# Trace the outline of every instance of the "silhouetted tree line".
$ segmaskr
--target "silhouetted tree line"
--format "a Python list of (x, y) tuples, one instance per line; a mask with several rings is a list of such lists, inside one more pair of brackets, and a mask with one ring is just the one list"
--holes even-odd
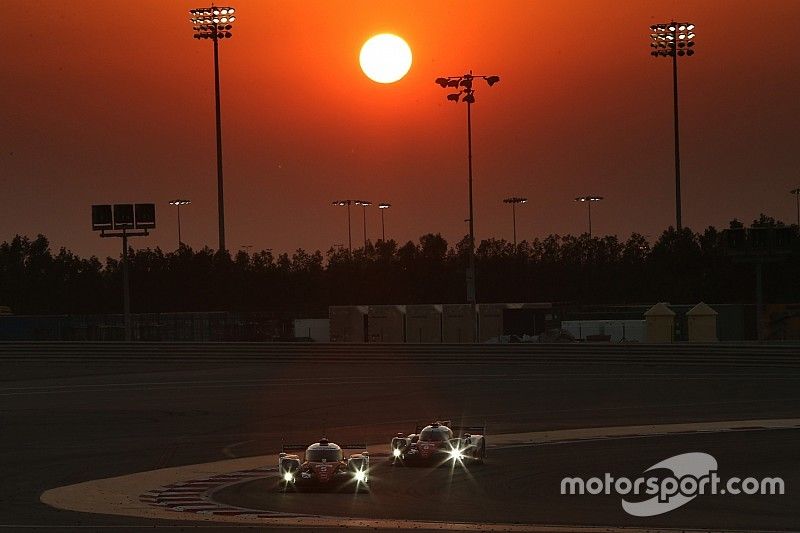
[[(132, 311), (136, 312), (219, 311), (267, 311), (278, 317), (326, 315), (327, 305), (399, 303), (443, 303), (464, 301), (468, 242), (466, 237), (452, 247), (438, 234), (426, 234), (415, 242), (378, 241), (351, 252), (345, 249), (274, 255), (269, 251), (231, 254), (206, 248), (197, 250), (184, 246), (170, 253), (157, 249), (131, 250)], [(727, 254), (721, 232), (710, 226), (701, 233), (669, 228), (651, 245), (644, 236), (634, 233), (624, 242), (615, 236), (559, 235), (512, 244), (502, 239), (483, 240), (477, 248), (477, 288), (480, 301), (572, 302), (583, 304), (614, 304), (668, 301), (675, 303), (752, 303), (755, 298), (754, 265), (737, 262)], [(118, 313), (121, 307), (122, 272), (120, 259), (82, 258), (63, 248), (54, 254), (45, 236), (33, 239), (17, 236), (0, 246), (0, 305), (9, 305), (15, 314), (75, 314)], [(796, 248), (790, 257), (764, 265), (765, 302), (800, 302), (800, 253)], [(773, 226), (782, 224), (763, 215), (753, 225)], [(730, 227), (742, 227), (735, 219)]]

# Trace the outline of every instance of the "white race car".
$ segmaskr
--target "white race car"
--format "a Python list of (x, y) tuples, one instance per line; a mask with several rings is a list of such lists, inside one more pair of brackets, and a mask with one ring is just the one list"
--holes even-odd
[(438, 422), (422, 427), (418, 425), (416, 433), (406, 435), (399, 433), (392, 440), (390, 449), (392, 464), (398, 465), (441, 464), (449, 461), (462, 463), (466, 462), (483, 463), (486, 453), (485, 428), (481, 426), (451, 426), (450, 421)]

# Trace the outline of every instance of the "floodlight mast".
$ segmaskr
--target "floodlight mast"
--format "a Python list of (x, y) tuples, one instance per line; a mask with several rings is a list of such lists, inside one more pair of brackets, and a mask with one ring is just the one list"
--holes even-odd
[(366, 207), (371, 206), (373, 202), (364, 200), (353, 200), (354, 204), (362, 207), (363, 215), (363, 231), (364, 247), (366, 251), (367, 243), (366, 214)]
[(181, 206), (190, 205), (192, 201), (183, 199), (176, 199), (168, 202), (170, 206), (171, 205), (177, 207), (177, 222), (178, 244), (178, 248), (182, 247), (181, 230), (181, 217), (180, 210)]
[(680, 150), (678, 97), (678, 57), (691, 57), (694, 53), (695, 24), (687, 22), (677, 22), (673, 21), (668, 23), (650, 25), (651, 53), (653, 57), (672, 57), (673, 90), (674, 134), (676, 207), (676, 228), (679, 232), (682, 228), (681, 185)]
[(391, 203), (381, 203), (378, 205), (381, 215), (382, 242), (385, 242), (385, 225), (384, 214), (385, 210), (391, 208)]
[(219, 71), (219, 61), (218, 44), (219, 40), (232, 37), (232, 24), (236, 19), (234, 7), (216, 6), (212, 4), (211, 7), (190, 9), (195, 39), (211, 39), (213, 43), (213, 50), (215, 85), (216, 139), (219, 232), (219, 251), (226, 251), (225, 238), (224, 207), (224, 192), (222, 142), (220, 92)]
[(522, 204), (527, 203), (528, 199), (521, 197), (510, 197), (503, 200), (503, 202), (511, 205), (512, 209), (513, 240), (515, 251), (517, 246), (516, 223), (516, 219), (515, 210), (516, 204)]
[(341, 200), (331, 202), (335, 206), (347, 206), (348, 236), (348, 245), (350, 254), (352, 254), (352, 244), (351, 221), (350, 207), (355, 201), (347, 199), (348, 200)]
[(796, 222), (799, 229), (800, 227), (800, 188), (796, 188), (792, 190), (791, 189), (790, 194), (793, 194), (796, 198), (796, 209), (797, 217)]
[(592, 236), (592, 229), (591, 206), (592, 202), (598, 202), (605, 199), (601, 196), (586, 195), (588, 196), (582, 196), (574, 198), (576, 202), (586, 202), (588, 209), (588, 235), (590, 239)]
[(474, 86), (475, 80), (484, 80), (490, 87), (501, 80), (498, 75), (475, 75), (471, 72), (458, 76), (437, 77), (434, 81), (444, 89), (450, 88), (458, 90), (458, 92), (448, 94), (445, 98), (449, 101), (457, 102), (461, 101), (467, 103), (467, 133), (468, 155), (469, 227), (468, 265), (466, 274), (467, 294), (467, 302), (474, 306), (477, 301), (475, 286), (475, 253), (473, 195), (472, 139), (471, 124), (471, 105), (475, 103)]

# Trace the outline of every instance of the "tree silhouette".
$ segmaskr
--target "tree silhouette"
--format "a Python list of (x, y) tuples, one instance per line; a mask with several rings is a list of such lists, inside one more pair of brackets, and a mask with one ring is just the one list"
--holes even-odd
[[(170, 252), (148, 248), (130, 251), (132, 310), (137, 313), (235, 311), (264, 313), (275, 317), (326, 316), (328, 305), (365, 304), (458, 303), (465, 301), (465, 276), (469, 242), (466, 236), (452, 246), (439, 234), (425, 234), (416, 242), (378, 241), (357, 249), (331, 248), (325, 252), (300, 250), (275, 256), (271, 251), (227, 253), (184, 246)], [(754, 301), (752, 266), (735, 262), (726, 253), (722, 233), (712, 226), (697, 234), (687, 227), (679, 231), (670, 226), (652, 244), (642, 235), (634, 232), (624, 241), (615, 236), (556, 235), (519, 241), (517, 247), (503, 239), (485, 239), (476, 246), (477, 290), (481, 302), (557, 302), (583, 304), (624, 304), (663, 301), (674, 303), (741, 303)], [(0, 305), (9, 305), (16, 314), (73, 314), (118, 313), (121, 308), (122, 267), (118, 258), (81, 258), (63, 248), (54, 253), (42, 234), (33, 239), (18, 235), (0, 245)], [(782, 261), (764, 265), (765, 299), (769, 302), (799, 302), (800, 286), (795, 274), (800, 266), (800, 254), (797, 250)], [(762, 213), (752, 227), (784, 227), (783, 223)], [(744, 227), (735, 218), (729, 227)]]

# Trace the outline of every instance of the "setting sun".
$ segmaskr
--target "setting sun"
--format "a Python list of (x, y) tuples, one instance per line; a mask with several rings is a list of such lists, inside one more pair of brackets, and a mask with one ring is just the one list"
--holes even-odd
[(411, 67), (412, 55), (409, 45), (401, 38), (392, 34), (381, 34), (371, 37), (361, 48), (359, 59), (361, 67), (366, 76), (378, 83), (393, 83), (404, 77)]

